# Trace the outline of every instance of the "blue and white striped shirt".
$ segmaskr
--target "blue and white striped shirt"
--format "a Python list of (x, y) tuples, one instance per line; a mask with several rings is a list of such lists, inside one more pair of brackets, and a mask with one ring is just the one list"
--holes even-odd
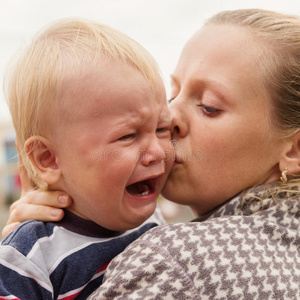
[(85, 220), (67, 211), (66, 210), (64, 219), (58, 223), (31, 221), (24, 222), (16, 230), (3, 240), (0, 246), (0, 299), (20, 299), (24, 300), (41, 299), (62, 299), (66, 300), (79, 299), (85, 299), (102, 283), (104, 272), (109, 262), (132, 242), (152, 227), (163, 223), (163, 219), (158, 211), (142, 225), (136, 229), (123, 232), (110, 231), (90, 221)]

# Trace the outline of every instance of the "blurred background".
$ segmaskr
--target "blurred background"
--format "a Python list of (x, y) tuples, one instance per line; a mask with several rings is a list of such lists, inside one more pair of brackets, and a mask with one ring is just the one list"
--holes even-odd
[[(300, 15), (300, 0), (211, 0), (207, 1), (201, 0), (50, 0), (0, 0), (0, 79), (1, 83), (0, 102), (0, 232), (6, 222), (9, 205), (20, 196), (20, 183), (18, 175), (16, 151), (14, 141), (14, 134), (7, 106), (4, 98), (2, 85), (5, 68), (11, 56), (30, 41), (36, 31), (46, 24), (59, 18), (70, 17), (81, 17), (91, 19), (111, 26), (124, 32), (136, 40), (149, 50), (159, 63), (165, 81), (167, 92), (169, 92), (169, 76), (172, 72), (184, 44), (188, 39), (203, 23), (208, 18), (219, 11), (243, 8), (259, 8), (272, 10), (285, 13)], [(189, 209), (174, 205), (164, 199), (160, 199), (160, 204), (166, 217), (169, 222), (176, 221), (189, 220), (192, 216)]]

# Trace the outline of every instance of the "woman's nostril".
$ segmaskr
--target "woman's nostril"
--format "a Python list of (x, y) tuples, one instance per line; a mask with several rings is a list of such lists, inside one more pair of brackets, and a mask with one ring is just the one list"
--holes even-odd
[(178, 134), (180, 130), (179, 131), (179, 127), (180, 126), (176, 125), (172, 127), (172, 132), (170, 133), (174, 134)]

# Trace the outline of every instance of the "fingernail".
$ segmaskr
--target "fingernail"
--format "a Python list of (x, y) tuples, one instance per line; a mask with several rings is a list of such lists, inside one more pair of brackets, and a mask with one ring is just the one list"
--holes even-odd
[(58, 198), (58, 202), (62, 204), (65, 204), (67, 202), (68, 198), (68, 196), (66, 195), (59, 195)]
[(54, 209), (51, 211), (51, 215), (54, 217), (58, 217), (57, 216), (61, 215), (62, 211), (63, 210), (58, 209)]

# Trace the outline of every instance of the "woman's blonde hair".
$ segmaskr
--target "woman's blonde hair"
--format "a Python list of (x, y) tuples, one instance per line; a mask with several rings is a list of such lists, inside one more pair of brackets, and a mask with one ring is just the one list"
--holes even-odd
[[(273, 101), (272, 116), (272, 124), (282, 132), (283, 136), (288, 136), (300, 130), (300, 18), (296, 16), (287, 15), (275, 12), (257, 9), (241, 9), (243, 10), (227, 11), (219, 13), (208, 20), (206, 24), (213, 24), (222, 25), (224, 24), (242, 27), (246, 29), (262, 47), (261, 48), (263, 55), (257, 55), (257, 61), (255, 63), (258, 67), (264, 84), (271, 96)], [(274, 196), (284, 190), (291, 190), (295, 195), (295, 190), (299, 190), (300, 180), (300, 174), (294, 174), (290, 184), (282, 185), (273, 192)]]
[(62, 94), (66, 83), (72, 84), (72, 80), (88, 71), (102, 58), (107, 58), (123, 65), (128, 65), (134, 68), (146, 78), (153, 89), (155, 88), (155, 83), (160, 75), (157, 64), (152, 56), (138, 43), (124, 34), (107, 26), (92, 21), (73, 19), (64, 19), (51, 24), (39, 33), (28, 48), (24, 50), (19, 58), (8, 72), (5, 79), (5, 91), (15, 130), (19, 153), (29, 175), (39, 187), (45, 188), (45, 184), (39, 179), (24, 150), (24, 145), (27, 139), (34, 135), (43, 135), (44, 125), (51, 119), (56, 117), (52, 112), (52, 108)]
[(292, 16), (264, 10), (256, 9), (241, 9), (243, 10), (226, 11), (219, 13), (208, 20), (206, 24), (226, 24), (239, 26), (248, 29), (254, 38), (261, 42), (262, 48), (264, 55), (257, 55), (259, 61), (254, 62), (260, 69), (265, 86), (272, 96), (274, 107), (274, 116), (273, 120), (278, 128), (289, 134), (293, 133), (300, 129), (300, 18), (296, 16)]

